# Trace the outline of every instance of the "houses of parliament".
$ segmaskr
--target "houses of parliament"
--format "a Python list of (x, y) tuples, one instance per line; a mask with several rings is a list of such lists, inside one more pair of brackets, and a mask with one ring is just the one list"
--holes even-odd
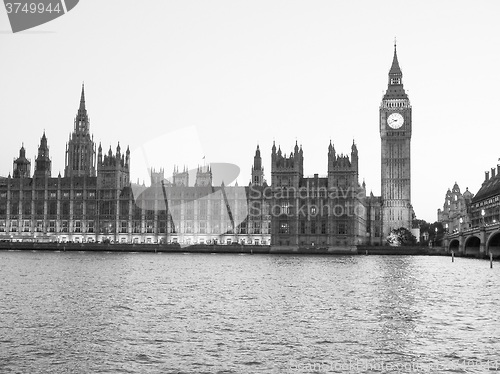
[(304, 150), (297, 144), (289, 151), (273, 144), (271, 151), (270, 181), (265, 180), (261, 149), (257, 146), (251, 170), (250, 183), (246, 186), (213, 185), (213, 169), (210, 165), (196, 168), (195, 180), (191, 182), (188, 170), (175, 167), (172, 175), (166, 178), (163, 170), (150, 170), (151, 184), (148, 188), (130, 182), (131, 157), (129, 148), (123, 151), (119, 144), (106, 152), (95, 143), (91, 134), (83, 86), (73, 131), (66, 146), (64, 175), (52, 176), (47, 135), (42, 134), (32, 173), (30, 160), (26, 158), (26, 151), (23, 146), (14, 160), (12, 173), (0, 179), (0, 240), (16, 241), (132, 243), (220, 244), (268, 245), (287, 248), (352, 246), (365, 244), (382, 245), (392, 229), (404, 227), (410, 230), (413, 212), (411, 201), (410, 149), (412, 122), (410, 102), (404, 88), (395, 44), (393, 59), (388, 76), (388, 86), (379, 108), (379, 123), (381, 142), (381, 196), (367, 195), (365, 183), (359, 184), (357, 146), (353, 141), (349, 154), (339, 154), (332, 143), (323, 145), (328, 167), (325, 176), (304, 177)]

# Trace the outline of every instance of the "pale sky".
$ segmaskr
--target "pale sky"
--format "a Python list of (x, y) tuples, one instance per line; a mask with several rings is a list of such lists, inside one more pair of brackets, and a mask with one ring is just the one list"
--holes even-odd
[(498, 146), (498, 109), (500, 102), (500, 1), (263, 1), (181, 1), (83, 0), (67, 15), (28, 31), (12, 34), (6, 12), (0, 8), (0, 120), (3, 135), (0, 150), (0, 175), (7, 176), (23, 142), (33, 167), (40, 138), (45, 128), (53, 165), (52, 175), (63, 174), (65, 146), (79, 105), (81, 85), (85, 81), (86, 101), (94, 140), (106, 150), (120, 142), (122, 150), (129, 144), (132, 152), (132, 180), (147, 178), (146, 167), (164, 167), (168, 177), (174, 164), (194, 168), (205, 161), (234, 163), (241, 168), (238, 184), (248, 184), (256, 145), (260, 144), (266, 178), (270, 181), (270, 156), (273, 139), (286, 154), (292, 151), (296, 140), (303, 146), (305, 175), (326, 175), (328, 145), (331, 138), (338, 153), (348, 153), (354, 137), (359, 149), (360, 178), (375, 195), (380, 195), (380, 143), (378, 113), (392, 60), (394, 37), (397, 37), (399, 63), (403, 72), (403, 81), (413, 108), (412, 167), (412, 201), (417, 217), (434, 223), (447, 191), (456, 182), (476, 194), (484, 178), (484, 171), (496, 166), (500, 153)]

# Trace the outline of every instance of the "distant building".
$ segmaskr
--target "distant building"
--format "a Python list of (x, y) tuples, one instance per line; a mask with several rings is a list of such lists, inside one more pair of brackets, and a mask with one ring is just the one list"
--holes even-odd
[(283, 154), (280, 147), (273, 145), (271, 159), (272, 197), (272, 244), (276, 246), (289, 246), (293, 247), (310, 246), (351, 246), (365, 243), (367, 239), (366, 223), (367, 219), (366, 199), (366, 190), (358, 183), (358, 151), (354, 142), (351, 148), (351, 156), (345, 155), (337, 155), (334, 146), (330, 143), (328, 150), (328, 167), (326, 177), (321, 177), (317, 174), (311, 177), (304, 177), (303, 164), (304, 156), (302, 148), (296, 143), (294, 150), (289, 156)]
[(412, 126), (411, 105), (403, 87), (402, 74), (394, 45), (393, 61), (389, 72), (387, 89), (379, 108), (379, 125), (381, 140), (381, 196), (367, 195), (365, 183), (359, 184), (359, 158), (357, 146), (353, 141), (349, 154), (338, 154), (331, 142), (325, 150), (326, 175), (305, 176), (304, 171), (304, 150), (297, 143), (288, 155), (274, 144), (271, 151), (271, 180), (269, 186), (265, 179), (260, 148), (257, 144), (249, 186), (226, 186), (223, 182), (215, 187), (212, 165), (198, 166), (192, 182), (188, 167), (175, 167), (171, 178), (166, 178), (162, 169), (150, 171), (151, 187), (146, 187), (130, 182), (130, 149), (123, 152), (119, 143), (114, 151), (103, 152), (101, 144), (97, 147), (90, 132), (90, 120), (87, 112), (83, 85), (73, 130), (66, 145), (64, 176), (53, 177), (47, 137), (44, 132), (41, 138), (33, 174), (23, 146), (14, 162), (12, 175), (0, 179), (0, 240), (72, 241), (77, 242), (107, 241), (130, 243), (226, 244), (231, 243), (265, 245), (280, 247), (324, 247), (385, 244), (385, 239), (391, 230), (403, 227), (411, 230), (413, 211), (411, 200), (410, 146)]
[(189, 173), (185, 166), (181, 173), (176, 167), (171, 180), (165, 179), (164, 171), (151, 171), (151, 187), (146, 187), (130, 183), (130, 149), (123, 154), (119, 143), (114, 153), (110, 146), (108, 153), (104, 153), (100, 144), (97, 151), (90, 132), (89, 120), (85, 104), (84, 86), (82, 86), (80, 105), (74, 123), (74, 129), (67, 144), (64, 176), (52, 177), (48, 143), (45, 131), (41, 139), (33, 175), (31, 178), (31, 162), (26, 158), (24, 146), (20, 150), (19, 157), (14, 160), (12, 177), (0, 178), (0, 239), (18, 241), (97, 242), (146, 243), (177, 242), (181, 244), (209, 243), (216, 244), (231, 243), (265, 245), (270, 243), (270, 213), (262, 192), (267, 186), (264, 181), (259, 148), (256, 153), (252, 170), (252, 184), (246, 187), (230, 186), (213, 186), (211, 166), (198, 167), (193, 187), (189, 185)]
[(453, 233), (469, 227), (471, 223), (469, 216), (470, 207), (474, 195), (466, 187), (466, 191), (462, 194), (457, 183), (455, 183), (452, 189), (447, 191), (444, 204), (442, 210), (438, 208), (437, 221), (442, 223), (445, 229), (449, 233)]
[(487, 224), (491, 224), (500, 222), (500, 164), (496, 168), (491, 168), (491, 176), (489, 171), (485, 171), (485, 178), (481, 187), (472, 200), (470, 208), (470, 218), (472, 226), (475, 227)]

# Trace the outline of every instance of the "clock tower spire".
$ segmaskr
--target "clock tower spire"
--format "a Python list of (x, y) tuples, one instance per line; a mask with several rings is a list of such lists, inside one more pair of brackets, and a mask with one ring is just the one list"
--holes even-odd
[(403, 86), (403, 75), (398, 61), (396, 44), (395, 42), (393, 60), (388, 76), (388, 86), (381, 103), (379, 110), (381, 145), (381, 190), (383, 206), (383, 233), (386, 238), (392, 229), (403, 227), (410, 230), (411, 226), (413, 211), (411, 204), (411, 154), (410, 150), (412, 127), (412, 107)]

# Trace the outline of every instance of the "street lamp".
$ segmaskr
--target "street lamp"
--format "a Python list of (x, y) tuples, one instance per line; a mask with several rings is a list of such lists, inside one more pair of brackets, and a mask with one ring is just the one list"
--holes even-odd
[(482, 222), (483, 226), (485, 226), (485, 220), (484, 218), (485, 214), (485, 210), (483, 209), (481, 210)]
[(459, 222), (459, 232), (460, 232), (462, 231), (463, 217), (460, 217)]

